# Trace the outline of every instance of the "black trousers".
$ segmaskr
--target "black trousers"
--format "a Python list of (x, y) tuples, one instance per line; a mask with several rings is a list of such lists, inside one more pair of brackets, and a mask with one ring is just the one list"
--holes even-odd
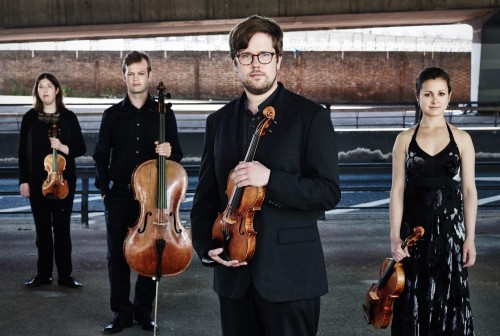
[(224, 336), (309, 336), (314, 336), (317, 334), (320, 312), (320, 297), (302, 300), (281, 302), (270, 302), (264, 299), (257, 291), (254, 286), (251, 286), (246, 294), (241, 299), (232, 299), (219, 296), (222, 330)]
[(155, 296), (155, 283), (151, 278), (138, 275), (135, 285), (135, 294), (133, 304), (130, 299), (130, 292), (131, 288), (130, 281), (131, 270), (125, 258), (123, 251), (123, 244), (128, 232), (128, 228), (134, 225), (139, 214), (139, 204), (134, 200), (132, 190), (128, 188), (120, 187), (115, 185), (105, 199), (105, 216), (107, 229), (108, 261), (108, 269), (110, 285), (110, 303), (111, 309), (118, 317), (128, 318), (133, 317), (137, 320), (141, 320), (151, 318), (152, 307)]
[(76, 180), (69, 180), (68, 183), (69, 192), (66, 198), (53, 200), (44, 197), (41, 191), (42, 183), (30, 183), (30, 202), (36, 230), (36, 244), (38, 252), (37, 269), (37, 274), (46, 277), (52, 277), (54, 260), (56, 265), (59, 280), (71, 276), (72, 270), (72, 245), (70, 231), (71, 216), (76, 185)]

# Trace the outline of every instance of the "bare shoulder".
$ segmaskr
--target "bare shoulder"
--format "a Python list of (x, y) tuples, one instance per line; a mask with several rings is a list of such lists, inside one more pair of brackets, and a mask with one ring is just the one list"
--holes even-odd
[(413, 135), (415, 132), (416, 126), (407, 129), (403, 131), (398, 134), (395, 141), (393, 150), (397, 150), (398, 149), (402, 150), (406, 152)]
[(461, 145), (465, 145), (472, 144), (472, 140), (468, 132), (467, 132), (456, 127), (452, 125), (449, 125), (456, 143), (460, 146)]
[(404, 143), (408, 143), (410, 142), (412, 137), (415, 132), (416, 126), (413, 126), (399, 133), (396, 140)]

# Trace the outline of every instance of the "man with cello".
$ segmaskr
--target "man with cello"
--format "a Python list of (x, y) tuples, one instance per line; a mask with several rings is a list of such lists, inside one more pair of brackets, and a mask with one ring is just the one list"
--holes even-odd
[(123, 245), (128, 232), (128, 228), (134, 226), (139, 214), (139, 204), (135, 199), (131, 183), (132, 175), (136, 167), (149, 160), (156, 159), (159, 154), (179, 163), (183, 155), (180, 145), (175, 116), (170, 109), (165, 116), (165, 142), (159, 143), (159, 132), (160, 118), (154, 97), (150, 95), (148, 90), (152, 79), (152, 70), (150, 57), (144, 52), (132, 51), (124, 57), (122, 69), (127, 89), (127, 95), (123, 100), (104, 111), (94, 155), (97, 176), (95, 184), (100, 191), (104, 201), (108, 249), (108, 268), (111, 291), (110, 296), (111, 309), (114, 313), (114, 319), (102, 331), (106, 334), (117, 333), (133, 325), (135, 320), (145, 330), (154, 330), (155, 326), (151, 316), (155, 294), (155, 282), (149, 277), (138, 275), (135, 287), (135, 296), (133, 304), (129, 299), (130, 291), (130, 268), (124, 256)]
[[(326, 270), (317, 222), (318, 212), (334, 208), (340, 199), (337, 150), (334, 130), (328, 109), (289, 91), (276, 79), (283, 60), (283, 31), (274, 20), (254, 15), (244, 20), (231, 31), (229, 38), (231, 58), (237, 78), (243, 85), (245, 93), (208, 117), (199, 180), (194, 199), (191, 217), (193, 244), (203, 264), (214, 267), (214, 288), (219, 297), (221, 320), (223, 335), (316, 335), (318, 328), (320, 309), (320, 297), (328, 292)], [(252, 239), (243, 242), (248, 253), (236, 260), (230, 248), (243, 234)]]

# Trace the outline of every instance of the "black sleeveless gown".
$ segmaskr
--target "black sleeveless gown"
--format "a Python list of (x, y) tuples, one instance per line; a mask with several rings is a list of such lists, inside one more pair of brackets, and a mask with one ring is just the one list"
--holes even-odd
[(404, 206), (401, 236), (403, 240), (412, 233), (415, 226), (423, 226), (425, 230), (424, 236), (414, 246), (409, 248), (410, 258), (405, 258), (403, 262), (405, 273), (405, 287), (399, 298), (395, 300), (392, 327), (392, 336), (474, 335), (472, 315), (469, 298), (468, 273), (462, 262), (462, 248), (465, 238), (465, 231), (462, 195), (459, 184), (460, 178), (460, 154), (448, 124), (449, 144), (439, 153), (432, 156), (423, 151), (415, 141), (419, 126), (418, 124), (409, 146), (406, 162), (406, 182), (404, 196)]

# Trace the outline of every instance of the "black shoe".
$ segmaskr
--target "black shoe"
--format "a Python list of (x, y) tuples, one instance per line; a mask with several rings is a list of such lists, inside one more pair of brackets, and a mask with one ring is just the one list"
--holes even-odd
[(31, 279), (23, 284), (27, 287), (38, 287), (47, 284), (52, 284), (52, 278), (50, 277), (44, 277), (37, 274)]
[(143, 330), (150, 331), (154, 330), (156, 326), (157, 331), (158, 329), (158, 328), (153, 320), (149, 319), (145, 319), (137, 320), (135, 321), (140, 325)]
[(133, 322), (132, 318), (128, 318), (116, 317), (115, 318), (110, 324), (105, 327), (102, 331), (105, 334), (110, 334), (117, 333), (121, 332), (124, 328), (129, 328), (133, 326)]
[(67, 287), (72, 288), (80, 288), (84, 286), (72, 277), (68, 277), (66, 278), (58, 279), (58, 285)]

